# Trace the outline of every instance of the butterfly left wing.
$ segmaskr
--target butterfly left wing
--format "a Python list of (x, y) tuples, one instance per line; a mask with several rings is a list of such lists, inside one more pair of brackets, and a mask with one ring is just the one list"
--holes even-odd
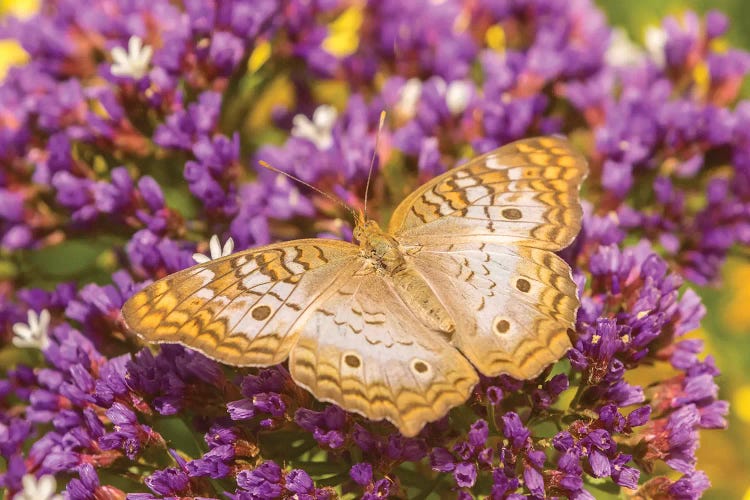
[(296, 341), (300, 324), (316, 302), (326, 297), (358, 267), (358, 246), (337, 240), (307, 239), (275, 244), (238, 253), (197, 265), (166, 277), (150, 285), (130, 298), (121, 309), (128, 328), (150, 342), (178, 343), (197, 350), (216, 361), (239, 366), (266, 366), (283, 362)]
[(580, 230), (582, 213), (578, 197), (579, 187), (588, 170), (585, 159), (571, 148), (566, 140), (555, 137), (541, 137), (516, 141), (472, 160), (433, 179), (418, 188), (397, 207), (391, 218), (388, 232), (405, 245), (437, 245), (462, 241), (479, 241), (487, 243), (516, 244), (551, 250), (559, 250), (569, 245)]
[(419, 321), (387, 281), (372, 270), (367, 271), (366, 267), (349, 277), (346, 283), (326, 300), (319, 303), (304, 326), (297, 343), (290, 354), (289, 367), (293, 379), (311, 392), (320, 400), (332, 402), (347, 410), (359, 413), (373, 420), (388, 419), (406, 436), (415, 436), (426, 423), (439, 419), (451, 408), (465, 402), (478, 379), (475, 369), (454, 347)]

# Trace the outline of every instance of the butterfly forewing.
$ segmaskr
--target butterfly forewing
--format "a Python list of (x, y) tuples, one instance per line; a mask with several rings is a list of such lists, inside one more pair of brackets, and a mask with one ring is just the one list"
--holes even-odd
[(180, 343), (198, 350), (212, 358), (228, 364), (244, 366), (266, 366), (279, 363), (286, 359), (299, 331), (296, 327), (314, 302), (332, 291), (333, 284), (347, 269), (351, 270), (359, 250), (353, 244), (332, 240), (312, 239), (287, 242), (238, 253), (191, 267), (157, 281), (129, 299), (123, 307), (123, 316), (128, 327), (150, 342)]
[(470, 161), (431, 180), (416, 190), (396, 208), (390, 222), (389, 231), (404, 244), (437, 244), (461, 241), (480, 241), (485, 243), (518, 244), (553, 250), (558, 250), (570, 244), (580, 229), (582, 212), (578, 198), (579, 187), (587, 171), (585, 159), (571, 149), (567, 141), (552, 136), (514, 142)]

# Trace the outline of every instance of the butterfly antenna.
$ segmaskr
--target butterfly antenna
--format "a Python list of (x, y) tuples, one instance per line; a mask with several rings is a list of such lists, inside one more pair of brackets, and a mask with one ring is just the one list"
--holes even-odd
[(371, 160), (369, 168), (364, 199), (364, 204), (363, 215), (365, 220), (367, 216), (367, 204), (369, 189), (376, 156), (377, 156), (378, 152), (378, 146), (380, 137), (386, 116), (386, 112), (383, 110), (380, 115), (378, 130), (376, 136), (375, 146)]
[(357, 220), (357, 213), (348, 205), (340, 199), (327, 193), (312, 185), (293, 175), (279, 169), (262, 160), (258, 160), (260, 165), (265, 168), (299, 183), (313, 190), (322, 195), (331, 201), (344, 208), (353, 216), (355, 221)]

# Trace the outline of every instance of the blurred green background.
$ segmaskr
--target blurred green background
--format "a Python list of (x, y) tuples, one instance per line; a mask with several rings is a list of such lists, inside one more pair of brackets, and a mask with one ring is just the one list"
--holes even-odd
[[(750, 359), (750, 258), (746, 255), (732, 258), (725, 267), (723, 281), (715, 287), (699, 289), (708, 311), (701, 330), (692, 334), (705, 340), (708, 352), (714, 356), (723, 373), (720, 379), (720, 396), (731, 403), (729, 431), (703, 431), (698, 467), (707, 472), (714, 487), (705, 496), (709, 499), (735, 499), (750, 500), (750, 448), (746, 443), (750, 442)], [(603, 9), (612, 25), (623, 27), (635, 42), (642, 44), (648, 26), (657, 26), (664, 15), (678, 15), (688, 9), (703, 13), (712, 9), (722, 10), (733, 22), (727, 38), (731, 45), (750, 50), (750, 0), (596, 0), (597, 4)], [(0, 79), (9, 65), (24, 63), (26, 54), (12, 41), (0, 40)], [(34, 12), (38, 4), (35, 0), (0, 0), (0, 15), (12, 12), (21, 15), (28, 15)], [(750, 81), (745, 83), (745, 97), (750, 99)]]

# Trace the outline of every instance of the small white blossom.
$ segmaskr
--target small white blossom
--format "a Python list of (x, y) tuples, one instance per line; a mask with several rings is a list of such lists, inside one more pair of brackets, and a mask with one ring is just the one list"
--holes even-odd
[(23, 490), (13, 497), (14, 500), (62, 500), (62, 495), (55, 493), (57, 485), (55, 478), (51, 475), (44, 475), (37, 479), (33, 474), (25, 474), (22, 479)]
[(605, 59), (608, 64), (612, 66), (619, 67), (633, 66), (641, 62), (644, 57), (644, 50), (633, 42), (629, 37), (626, 31), (620, 27), (616, 27), (613, 31), (610, 43), (605, 54)]
[(234, 249), (234, 240), (229, 236), (222, 249), (219, 239), (217, 235), (213, 235), (209, 241), (210, 256), (199, 253), (195, 253), (191, 256), (196, 263), (200, 264), (223, 257), (230, 255)]
[(319, 150), (327, 150), (333, 143), (333, 137), (332, 132), (337, 116), (337, 112), (334, 107), (327, 105), (321, 105), (314, 111), (312, 121), (302, 114), (298, 114), (293, 117), (293, 127), (291, 133), (292, 136), (307, 139), (314, 143)]
[(48, 310), (44, 309), (37, 315), (36, 311), (30, 310), (27, 312), (28, 324), (22, 323), (16, 323), (11, 327), (14, 334), (12, 341), (14, 345), (20, 348), (37, 348), (43, 350), (49, 345), (48, 329), (50, 322), (50, 314)]
[(665, 48), (667, 40), (667, 35), (665, 30), (661, 28), (653, 26), (649, 26), (646, 30), (645, 35), (645, 45), (648, 52), (654, 61), (659, 67), (663, 67), (666, 65), (665, 52)]
[(446, 104), (451, 114), (456, 115), (463, 113), (467, 107), (472, 97), (472, 86), (468, 81), (458, 80), (448, 84), (445, 95)]
[(144, 45), (142, 39), (137, 36), (131, 36), (128, 43), (128, 49), (127, 53), (122, 47), (116, 47), (112, 49), (110, 53), (114, 63), (111, 68), (111, 73), (116, 76), (123, 76), (138, 79), (142, 78), (148, 71), (153, 52), (152, 46)]
[(410, 78), (401, 89), (399, 95), (399, 99), (395, 106), (398, 113), (409, 119), (415, 116), (418, 102), (422, 91), (422, 82), (417, 78)]
[[(447, 107), (452, 115), (457, 115), (462, 113), (468, 105), (472, 96), (472, 86), (470, 82), (460, 80), (454, 81), (448, 84), (440, 77), (434, 77), (430, 80), (435, 84), (438, 93), (444, 97)], [(405, 83), (400, 92), (398, 101), (396, 107), (397, 112), (408, 119), (412, 118), (416, 115), (418, 103), (422, 93), (423, 82), (416, 78), (411, 78)]]

